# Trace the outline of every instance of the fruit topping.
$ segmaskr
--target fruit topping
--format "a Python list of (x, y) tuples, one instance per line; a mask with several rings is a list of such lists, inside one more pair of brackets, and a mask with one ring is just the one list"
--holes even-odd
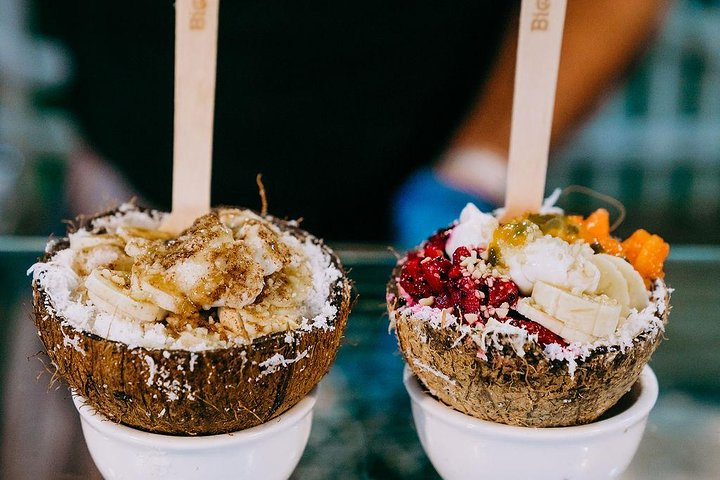
[(444, 292), (446, 287), (448, 272), (452, 266), (450, 262), (442, 256), (436, 257), (426, 257), (420, 261), (420, 265), (423, 277), (430, 287), (431, 294), (439, 294)]
[(488, 285), (488, 304), (493, 307), (500, 308), (505, 302), (510, 307), (514, 307), (518, 301), (519, 293), (517, 285), (510, 280), (502, 278), (487, 277), (486, 282)]
[(539, 227), (543, 234), (563, 239), (568, 243), (572, 243), (578, 240), (579, 236), (579, 228), (577, 222), (573, 220), (569, 217), (561, 214), (529, 214), (527, 219)]
[(466, 258), (471, 256), (470, 252), (468, 248), (463, 246), (456, 249), (453, 254), (452, 257), (453, 264), (460, 265), (462, 261)]
[(493, 238), (490, 245), (504, 244), (508, 246), (518, 247), (523, 245), (530, 240), (538, 237), (541, 230), (536, 224), (525, 218), (521, 217), (499, 226), (493, 234)]
[[(196, 219), (191, 226), (177, 236), (158, 230), (162, 216), (143, 212), (129, 204), (121, 207), (115, 214), (101, 217), (68, 235), (69, 246), (47, 262), (41, 262), (32, 268), (47, 275), (74, 279), (56, 288), (67, 301), (56, 308), (71, 319), (74, 325), (105, 338), (129, 344), (201, 349), (230, 343), (245, 344), (262, 335), (298, 328), (300, 319), (314, 317), (325, 302), (325, 293), (318, 293), (313, 279), (324, 267), (313, 267), (313, 261), (329, 266), (329, 260), (320, 249), (282, 229), (281, 225), (247, 210), (224, 208), (215, 210)], [(341, 272), (329, 267), (324, 279)]]
[(565, 347), (566, 343), (561, 336), (559, 336), (548, 329), (537, 323), (526, 319), (518, 319), (512, 318), (508, 323), (525, 329), (531, 334), (538, 334), (538, 342), (543, 346), (555, 343)]
[(568, 217), (572, 220), (578, 222), (580, 237), (597, 250), (597, 251), (614, 255), (619, 255), (622, 251), (622, 246), (618, 240), (610, 235), (609, 213), (606, 209), (599, 208), (585, 219), (578, 216)]
[(642, 277), (647, 287), (655, 279), (664, 277), (663, 265), (669, 253), (669, 246), (661, 237), (649, 233), (642, 229), (636, 230), (632, 235), (622, 242), (618, 239), (610, 235), (609, 214), (606, 209), (599, 209), (584, 219), (579, 216), (566, 217), (578, 225), (580, 237), (593, 247), (597, 252), (626, 257)]
[[(599, 254), (592, 257), (591, 259), (599, 268), (601, 263), (610, 263), (620, 274), (620, 278), (609, 269), (607, 271), (600, 267), (601, 274), (601, 278), (597, 293), (606, 295), (617, 300), (623, 308), (623, 317), (626, 316), (630, 309), (641, 310), (646, 307), (649, 301), (648, 292), (641, 276), (625, 259), (611, 255), (603, 254)], [(625, 303), (625, 294), (627, 294), (627, 303)]]
[(402, 288), (413, 300), (418, 301), (423, 298), (430, 296), (431, 294), (430, 286), (425, 278), (420, 265), (421, 258), (417, 256), (409, 257), (401, 270), (399, 282)]
[[(451, 262), (444, 254), (436, 256), (421, 256), (430, 253), (437, 254), (433, 247), (428, 248), (428, 241), (420, 251), (411, 252), (401, 269), (399, 280), (399, 284), (410, 298), (410, 302), (442, 309), (449, 309), (468, 324), (473, 324), (479, 321), (483, 323), (490, 317), (505, 318), (509, 309), (515, 305), (519, 297), (519, 290), (516, 284), (506, 277), (493, 276), (491, 270), (483, 258), (484, 249), (480, 248), (459, 247), (454, 251)], [(439, 235), (432, 237), (434, 242), (438, 241)]]
[(431, 257), (443, 256), (449, 235), (452, 230), (451, 228), (439, 230), (425, 241), (423, 255)]
[(653, 235), (640, 228), (622, 243), (624, 254), (633, 266), (640, 274), (647, 284), (651, 281), (657, 278), (664, 278), (663, 264), (669, 253), (669, 245), (663, 241), (663, 239), (657, 235)]
[(458, 304), (456, 306), (460, 314), (477, 314), (480, 312), (480, 308), (483, 303), (481, 297), (484, 297), (483, 293), (478, 288), (478, 286), (471, 277), (461, 277), (455, 284), (451, 286), (451, 290), (456, 290), (459, 294), (460, 299)]
[(603, 296), (597, 296), (577, 295), (563, 289), (541, 282), (537, 282), (533, 290), (532, 297), (523, 299), (518, 305), (517, 310), (524, 316), (540, 324), (569, 341), (574, 342), (592, 343), (598, 338), (608, 336), (614, 332), (620, 320), (621, 307), (616, 300)]
[(439, 230), (417, 249), (409, 253), (400, 273), (399, 283), (406, 294), (405, 300), (409, 304), (448, 310), (467, 325), (484, 324), (492, 318), (518, 326), (538, 335), (542, 344), (566, 342), (592, 343), (615, 334), (629, 316), (646, 308), (650, 301), (649, 282), (663, 276), (662, 266), (670, 247), (659, 237), (640, 229), (622, 243), (610, 234), (609, 212), (600, 208), (586, 218), (558, 213), (524, 215), (500, 225), (493, 216), (468, 205), (462, 212), (459, 223), (450, 228)]
[(502, 248), (502, 256), (503, 262), (508, 271), (508, 275), (518, 286), (523, 295), (530, 295), (534, 285), (537, 281), (541, 281), (562, 287), (592, 293), (596, 291), (600, 275), (597, 267), (589, 259), (594, 255), (592, 250), (586, 243), (579, 243), (569, 244), (561, 239), (549, 236), (542, 236), (520, 247), (512, 247), (506, 246)]

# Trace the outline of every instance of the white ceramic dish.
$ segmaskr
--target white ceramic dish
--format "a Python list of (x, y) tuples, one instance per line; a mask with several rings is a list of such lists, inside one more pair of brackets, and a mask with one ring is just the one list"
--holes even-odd
[(83, 433), (90, 452), (97, 467), (106, 480), (125, 479), (264, 479), (288, 479), (300, 459), (308, 440), (312, 421), (312, 410), (316, 401), (317, 393), (316, 387), (311, 393), (292, 408), (278, 417), (256, 427), (227, 434), (197, 437), (184, 437), (153, 434), (111, 422), (85, 404), (82, 397), (73, 394), (73, 401), (80, 414)]
[(627, 468), (636, 451), (644, 431), (648, 415), (658, 397), (658, 385), (656, 377), (650, 367), (645, 366), (638, 381), (611, 411), (593, 423), (581, 426), (549, 428), (529, 428), (505, 425), (481, 420), (461, 413), (440, 402), (424, 391), (407, 365), (404, 371), (404, 382), (411, 399), (412, 411), (417, 431), (424, 449), (439, 474), (446, 480), (484, 478), (503, 480), (526, 479), (577, 479), (588, 480), (616, 478)]

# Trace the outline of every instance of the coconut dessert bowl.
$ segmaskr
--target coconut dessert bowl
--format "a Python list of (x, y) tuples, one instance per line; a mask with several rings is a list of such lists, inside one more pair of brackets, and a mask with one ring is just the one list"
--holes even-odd
[(158, 231), (164, 214), (126, 203), (115, 210), (85, 220), (65, 238), (50, 242), (44, 257), (32, 267), (35, 320), (41, 340), (59, 376), (64, 379), (85, 407), (114, 423), (153, 434), (191, 437), (228, 434), (258, 427), (284, 415), (302, 401), (306, 407), (315, 402), (305, 399), (332, 365), (350, 310), (351, 286), (336, 255), (318, 239), (298, 228), (297, 224), (235, 208), (219, 208), (200, 218), (177, 237)]
[(560, 427), (573, 428), (593, 423), (633, 388), (662, 337), (669, 309), (669, 292), (663, 280), (662, 265), (669, 249), (662, 239), (641, 229), (622, 243), (610, 235), (608, 213), (600, 209), (587, 218), (567, 216), (556, 208), (536, 214), (527, 214), (501, 224), (495, 217), (468, 204), (455, 224), (438, 232), (399, 261), (388, 284), (387, 297), (391, 326), (395, 329), (402, 354), (414, 376), (433, 398), (469, 418), (522, 428), (529, 432)]

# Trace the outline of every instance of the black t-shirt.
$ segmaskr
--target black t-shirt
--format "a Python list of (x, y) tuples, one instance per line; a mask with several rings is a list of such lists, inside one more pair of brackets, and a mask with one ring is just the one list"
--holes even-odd
[[(317, 234), (333, 240), (388, 240), (389, 205), (393, 191), (412, 170), (431, 161), (443, 147), (469, 107), (498, 48), (499, 41), (515, 2), (422, 0), (342, 2), (336, 1), (222, 0), (220, 9), (212, 203), (260, 207), (254, 175), (263, 173), (271, 214), (304, 219), (303, 226)], [(171, 1), (127, 1), (123, 2), (38, 0), (37, 11), (43, 31), (61, 38), (71, 50), (76, 71), (66, 100), (88, 142), (106, 159), (114, 163), (155, 206), (169, 209), (171, 197), (174, 9)]]

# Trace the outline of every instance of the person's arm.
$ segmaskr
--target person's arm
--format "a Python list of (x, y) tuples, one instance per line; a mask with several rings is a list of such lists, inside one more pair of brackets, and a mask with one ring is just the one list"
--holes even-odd
[[(551, 141), (553, 145), (566, 138), (574, 126), (594, 108), (608, 88), (621, 79), (631, 64), (647, 45), (658, 27), (670, 0), (572, 0), (568, 2), (559, 70)], [(514, 79), (515, 52), (517, 41), (517, 20), (508, 30), (498, 58), (472, 110), (449, 144), (447, 154), (436, 167), (436, 172), (448, 183), (501, 204), (505, 184), (498, 179), (503, 176), (509, 143)]]

